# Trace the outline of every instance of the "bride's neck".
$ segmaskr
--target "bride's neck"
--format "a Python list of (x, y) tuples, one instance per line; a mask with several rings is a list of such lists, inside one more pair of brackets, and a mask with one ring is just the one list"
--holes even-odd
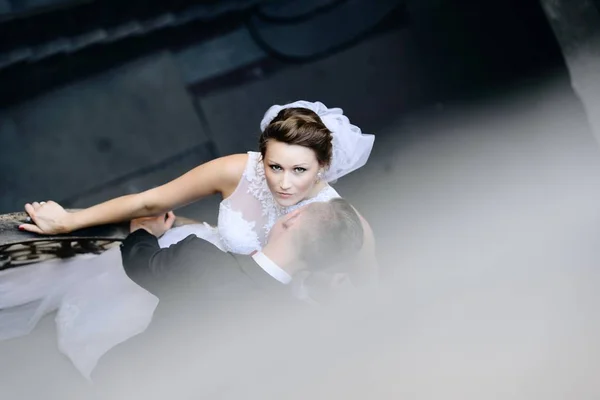
[(328, 183), (324, 181), (320, 181), (320, 182), (314, 185), (314, 186), (307, 197), (306, 196), (305, 200), (311, 199), (317, 196), (328, 184)]

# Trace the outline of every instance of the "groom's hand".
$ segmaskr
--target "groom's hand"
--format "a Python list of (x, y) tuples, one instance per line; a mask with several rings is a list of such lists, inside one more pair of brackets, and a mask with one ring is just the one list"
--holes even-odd
[(130, 234), (140, 229), (143, 229), (158, 238), (162, 236), (166, 231), (170, 229), (175, 221), (175, 214), (171, 211), (166, 214), (156, 217), (147, 217), (139, 218), (135, 219), (130, 222)]

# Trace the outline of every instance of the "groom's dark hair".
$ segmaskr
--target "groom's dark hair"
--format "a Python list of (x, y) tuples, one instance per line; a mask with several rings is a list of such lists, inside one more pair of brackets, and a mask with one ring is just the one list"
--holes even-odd
[(307, 210), (307, 224), (302, 233), (302, 250), (300, 256), (302, 261), (307, 265), (308, 269), (315, 271), (326, 269), (332, 265), (351, 260), (362, 248), (364, 231), (360, 217), (350, 203), (340, 197), (324, 202), (311, 204)]

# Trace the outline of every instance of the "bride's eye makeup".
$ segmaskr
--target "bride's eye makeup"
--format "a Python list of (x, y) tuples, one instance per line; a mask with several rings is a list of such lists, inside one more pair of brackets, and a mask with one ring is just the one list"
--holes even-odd
[[(276, 164), (269, 164), (269, 168), (270, 168), (274, 171), (282, 171), (283, 169), (280, 165)], [(303, 173), (307, 171), (308, 169), (304, 167), (294, 167), (294, 172), (299, 173)]]

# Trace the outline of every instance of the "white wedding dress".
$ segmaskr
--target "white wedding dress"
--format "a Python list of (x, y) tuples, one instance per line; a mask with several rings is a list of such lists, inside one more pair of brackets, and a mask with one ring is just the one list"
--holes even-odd
[[(27, 335), (44, 315), (56, 311), (56, 322), (59, 350), (70, 359), (78, 370), (88, 379), (101, 356), (118, 344), (144, 331), (151, 320), (159, 299), (129, 279), (123, 270), (119, 248), (115, 247), (99, 255), (84, 255), (66, 260), (53, 260), (18, 268), (0, 271), (0, 340)], [(276, 203), (266, 183), (264, 167), (259, 153), (249, 151), (248, 160), (242, 178), (233, 194), (220, 203), (217, 227), (204, 224), (187, 225), (172, 229), (159, 239), (160, 247), (165, 248), (193, 234), (210, 242), (222, 250), (238, 254), (248, 254), (263, 247), (269, 232), (277, 218), (309, 203), (328, 200), (340, 196), (329, 184), (316, 196), (289, 207), (281, 207)], [(329, 183), (365, 164), (372, 148), (374, 136), (362, 134), (358, 128), (350, 124), (340, 109), (328, 109), (320, 103), (297, 102), (286, 106), (305, 107), (317, 112), (332, 132), (334, 148), (331, 168), (324, 177)], [(283, 106), (273, 106), (266, 112), (261, 128), (277, 114)]]

